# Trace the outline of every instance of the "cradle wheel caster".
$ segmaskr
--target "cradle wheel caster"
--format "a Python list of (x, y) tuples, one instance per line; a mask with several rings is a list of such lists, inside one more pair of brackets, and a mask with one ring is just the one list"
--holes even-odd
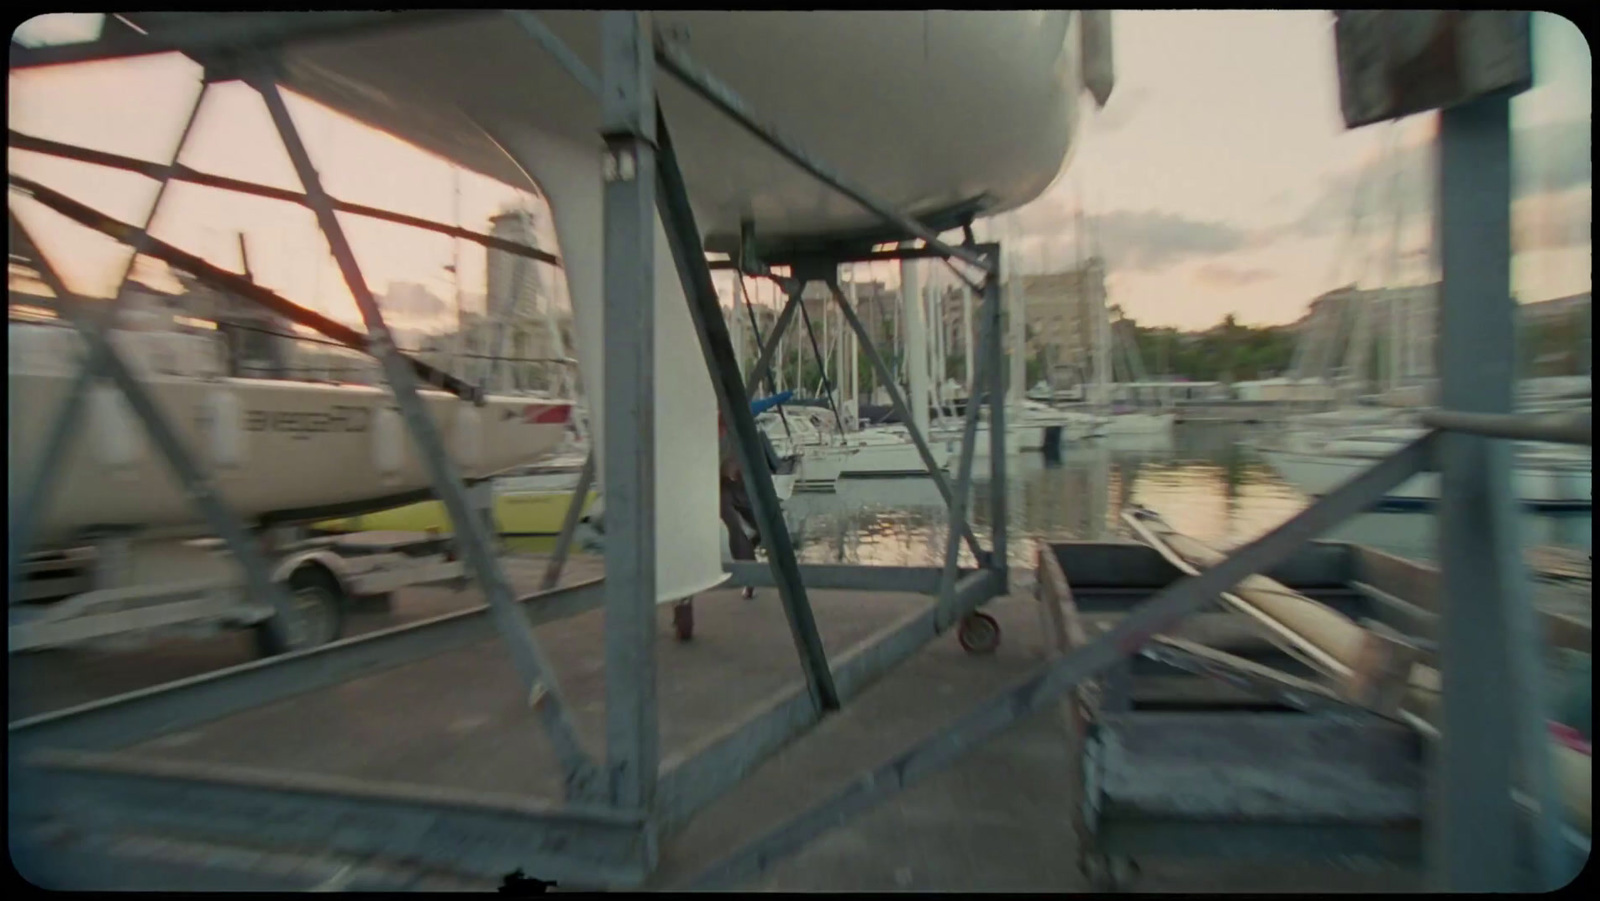
[(687, 642), (692, 639), (694, 628), (694, 614), (692, 598), (677, 602), (673, 608), (673, 623), (676, 636), (680, 642)]
[(1103, 853), (1092, 853), (1080, 858), (1080, 871), (1089, 883), (1091, 890), (1097, 892), (1122, 892), (1130, 890), (1136, 882), (1140, 873), (1140, 868), (1134, 860), (1128, 857), (1107, 855)]
[(999, 625), (993, 617), (984, 613), (976, 612), (970, 614), (961, 621), (958, 631), (958, 640), (963, 649), (971, 654), (981, 655), (994, 653), (1000, 643), (1001, 634)]

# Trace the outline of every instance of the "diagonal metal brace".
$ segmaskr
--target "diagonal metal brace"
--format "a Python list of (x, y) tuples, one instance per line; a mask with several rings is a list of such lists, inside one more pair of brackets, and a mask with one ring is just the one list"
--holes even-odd
[(665, 120), (658, 105), (656, 130), (659, 147), (657, 178), (658, 204), (664, 227), (719, 400), (730, 430), (760, 530), (769, 543), (769, 557), (814, 703), (818, 710), (837, 710), (841, 704), (824, 648), (806, 593), (792, 543), (760, 443), (758, 431), (707, 262), (695, 238), (699, 234)]
[(196, 55), (248, 46), (257, 48), (323, 39), (335, 39), (366, 31), (443, 22), (477, 12), (475, 11), (344, 11), (255, 13), (243, 16), (236, 12), (148, 35), (125, 32), (84, 43), (25, 48), (12, 43), (10, 63), (11, 72), (29, 68), (120, 59), (174, 52)]
[(1250, 575), (1283, 562), (1310, 539), (1363, 510), (1427, 465), (1437, 436), (1431, 432), (1319, 500), (1266, 535), (1237, 550), (1224, 561), (1197, 576), (1177, 581), (1128, 613), (1115, 627), (1081, 648), (1055, 661), (1034, 677), (991, 698), (952, 725), (863, 776), (818, 805), (703, 872), (687, 887), (697, 891), (739, 885), (854, 815), (955, 763), (962, 755), (1051, 704), (1070, 689), (1111, 669), (1182, 619)]
[[(199, 171), (181, 164), (165, 167), (155, 163), (94, 149), (76, 146), (9, 130), (8, 145), (13, 148), (134, 173), (153, 179), (178, 181), (307, 207), (306, 195), (297, 192)], [(489, 249), (500, 251), (560, 267), (560, 258), (553, 253), (493, 235), (484, 235), (462, 227), (440, 223), (416, 216), (330, 198), (337, 211), (423, 230), (474, 243)]]
[[(299, 305), (253, 282), (244, 276), (224, 270), (155, 237), (146, 235), (142, 253), (192, 274), (203, 283), (251, 300), (274, 313), (355, 350), (376, 356), (374, 338)], [(106, 215), (68, 196), (21, 176), (8, 174), (11, 185), (33, 197), (38, 202), (69, 219), (125, 244), (135, 245), (143, 231)], [(479, 388), (419, 360), (402, 355), (414, 372), (431, 385), (465, 399), (480, 400)]]
[(778, 318), (746, 380), (745, 391), (747, 396), (753, 393), (761, 381), (765, 380), (769, 381), (769, 390), (776, 394), (776, 386), (770, 382), (770, 369), (780, 341), (789, 326), (800, 303), (803, 285), (795, 282), (789, 290), (786, 303)]
[(759, 140), (804, 170), (876, 215), (924, 242), (944, 257), (958, 259), (985, 272), (993, 271), (993, 264), (971, 249), (947, 245), (929, 228), (880, 202), (805, 151), (775, 128), (758, 120), (743, 99), (701, 67), (681, 48), (674, 45), (658, 32), (656, 39), (656, 53), (659, 64), (688, 88), (709, 102)]
[(540, 591), (552, 591), (558, 584), (574, 538), (577, 525), (581, 518), (585, 503), (595, 481), (596, 461), (592, 448), (586, 456), (578, 481), (572, 493), (569, 507), (564, 517), (563, 526), (541, 582)]
[[(69, 442), (75, 430), (90, 388), (103, 372), (103, 343), (89, 342), (89, 351), (47, 438), (36, 475), (27, 484), (23, 500), (11, 520), (11, 535), (8, 544), (8, 598), (18, 578), (23, 557), (27, 554), (37, 516), (49, 501)], [(98, 316), (90, 316), (86, 321), (89, 328), (103, 331), (112, 321), (125, 296), (130, 276), (140, 254), (144, 252), (152, 239), (149, 230), (165, 197), (180, 157), (192, 133), (209, 87), (203, 85), (191, 105), (167, 167), (155, 167), (152, 176), (159, 180), (159, 186), (141, 225), (132, 235), (130, 252), (120, 277), (114, 299)], [(20, 231), (12, 240), (28, 245), (27, 252), (44, 266), (39, 248)], [(68, 312), (75, 308), (80, 316), (89, 312), (68, 300)]]
[(487, 527), (469, 501), (458, 470), (450, 458), (438, 427), (418, 397), (416, 375), (396, 348), (381, 311), (368, 286), (276, 84), (264, 68), (246, 79), (264, 100), (345, 281), (360, 310), (367, 328), (371, 350), (382, 364), (391, 390), (435, 489), (454, 523), (459, 545), (488, 602), (492, 616), (528, 692), (530, 706), (536, 710), (565, 769), (569, 797), (586, 797), (601, 788), (596, 767), (585, 751), (570, 718), (553, 669), (539, 647), (528, 622), (517, 607), (509, 585), (493, 551)]
[(57, 299), (58, 309), (68, 316), (90, 348), (88, 364), (98, 368), (117, 385), (189, 495), (234, 552), (244, 572), (250, 593), (270, 603), (276, 614), (268, 624), (283, 645), (291, 644), (288, 630), (295, 613), (284, 590), (271, 579), (270, 570), (260, 548), (220, 498), (217, 491), (139, 379), (127, 367), (103, 330), (87, 319), (84, 301), (68, 290), (59, 275), (22, 226), (14, 211), (9, 211), (10, 226), (34, 248), (37, 270)]
[[(967, 523), (968, 504), (972, 480), (980, 405), (969, 399), (964, 414), (961, 448), (956, 484), (949, 511), (950, 522), (948, 530), (945, 557), (938, 595), (941, 610), (951, 610), (956, 603), (955, 594), (961, 533), (960, 528)], [(995, 329), (997, 316), (985, 315), (980, 328), (979, 353), (976, 367), (980, 384), (991, 370), (999, 365), (996, 354), (992, 353), (991, 334)], [(990, 295), (986, 303), (992, 305), (996, 299)], [(976, 561), (982, 566), (983, 559), (979, 556)]]
[[(842, 292), (835, 277), (827, 280), (828, 288), (860, 342), (881, 382), (889, 393), (895, 410), (904, 424), (948, 508), (955, 508), (955, 495), (945, 475), (935, 462), (926, 440), (916, 426), (908, 404), (893, 375), (864, 326)], [(981, 562), (987, 558), (969, 524), (964, 517), (959, 526), (961, 534), (976, 559)]]

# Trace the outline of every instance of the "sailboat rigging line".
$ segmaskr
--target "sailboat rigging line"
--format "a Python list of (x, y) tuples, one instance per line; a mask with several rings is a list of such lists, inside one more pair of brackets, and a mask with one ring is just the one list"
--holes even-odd
[(835, 402), (833, 391), (826, 372), (826, 361), (821, 352), (803, 298), (799, 305), (799, 311), (806, 330), (813, 353), (817, 360), (821, 374), (822, 382), (829, 408), (833, 414), (840, 430), (843, 430), (843, 419)]
[[(741, 290), (737, 293), (743, 295), (754, 339), (758, 348), (764, 347), (765, 342), (762, 336), (747, 286), (740, 285)], [(794, 439), (782, 402), (776, 406), (779, 418), (791, 447), (794, 447)], [(735, 278), (744, 279), (745, 249), (744, 243), (740, 242), (736, 261)], [(778, 395), (770, 366), (765, 374), (769, 391), (774, 395)]]
[[(299, 305), (239, 275), (220, 268), (203, 259), (147, 234), (142, 252), (177, 269), (189, 272), (202, 282), (251, 300), (284, 318), (302, 325), (357, 351), (371, 354), (369, 337), (364, 333)], [(67, 218), (125, 244), (131, 244), (140, 231), (55, 190), (13, 173), (7, 173), (10, 185)], [(397, 350), (419, 378), (439, 386), (441, 390), (481, 405), (484, 397), (478, 388), (431, 365)]]

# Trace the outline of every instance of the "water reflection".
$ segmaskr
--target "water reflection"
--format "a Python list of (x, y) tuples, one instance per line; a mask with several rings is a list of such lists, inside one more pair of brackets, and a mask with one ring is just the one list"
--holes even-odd
[[(1010, 556), (1014, 566), (1032, 567), (1038, 541), (1133, 539), (1120, 518), (1133, 504), (1156, 510), (1178, 530), (1224, 549), (1260, 536), (1305, 507), (1309, 500), (1239, 440), (1258, 427), (1185, 425), (1160, 440), (1127, 436), (1070, 446), (1054, 464), (1033, 453), (1008, 459)], [(933, 565), (943, 561), (949, 516), (931, 478), (844, 480), (836, 493), (798, 493), (785, 504), (785, 513), (801, 562), (879, 565)], [(1331, 539), (1358, 542), (1415, 560), (1435, 559), (1435, 515), (1431, 512), (1379, 512), (1353, 517), (1325, 536)], [(1523, 544), (1591, 549), (1592, 515), (1585, 513), (1525, 514)], [(975, 533), (986, 546), (991, 540), (987, 462), (977, 461), (970, 501)], [(513, 549), (546, 554), (554, 547), (554, 537), (510, 538)], [(962, 565), (974, 564), (963, 548)]]
[[(1057, 464), (1032, 453), (1008, 459), (1010, 556), (1014, 565), (1031, 567), (1038, 541), (1132, 538), (1120, 517), (1133, 504), (1156, 510), (1176, 528), (1223, 549), (1255, 539), (1305, 507), (1309, 500), (1240, 441), (1255, 426), (1179, 426), (1169, 438), (1154, 441), (1126, 435), (1111, 442), (1086, 442), (1066, 450)], [(887, 565), (930, 565), (943, 559), (948, 516), (932, 479), (846, 480), (835, 494), (796, 495), (785, 508), (803, 562)], [(1353, 517), (1326, 537), (1356, 541), (1417, 560), (1435, 558), (1433, 512), (1380, 512)], [(1591, 548), (1592, 516), (1583, 514), (1525, 514), (1525, 544)], [(990, 494), (985, 461), (979, 461), (971, 494), (974, 531), (988, 544)]]

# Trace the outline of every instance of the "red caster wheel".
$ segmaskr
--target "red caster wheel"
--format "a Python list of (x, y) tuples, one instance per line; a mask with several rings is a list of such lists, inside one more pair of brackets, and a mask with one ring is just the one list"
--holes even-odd
[(976, 611), (963, 619), (958, 630), (958, 640), (963, 649), (973, 655), (984, 655), (994, 653), (1000, 643), (1001, 632), (997, 621), (990, 615)]
[(686, 642), (692, 640), (694, 628), (694, 621), (692, 599), (686, 599), (675, 604), (673, 610), (673, 623), (677, 639), (681, 642)]

